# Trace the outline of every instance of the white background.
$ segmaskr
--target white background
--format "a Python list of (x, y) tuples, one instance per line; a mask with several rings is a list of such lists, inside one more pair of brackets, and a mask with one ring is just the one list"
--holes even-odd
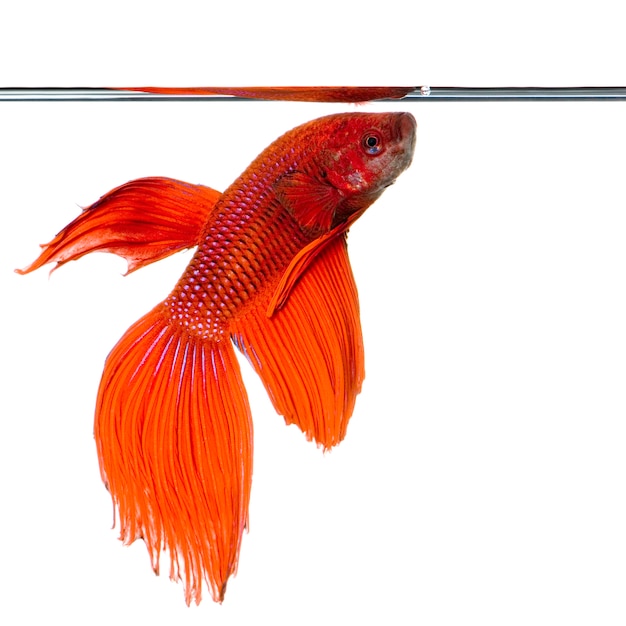
[[(104, 359), (125, 328), (168, 293), (190, 258), (183, 253), (123, 279), (124, 261), (109, 255), (92, 255), (49, 276), (46, 269), (22, 278), (11, 271), (32, 261), (42, 243), (110, 188), (140, 176), (163, 175), (224, 189), (264, 147), (285, 130), (314, 117), (354, 106), (288, 103), (0, 103), (0, 264), (2, 333), (0, 407), (0, 624), (134, 624), (624, 624), (626, 620), (626, 202), (624, 194), (626, 103), (408, 103), (368, 105), (361, 110), (411, 110), (419, 124), (415, 162), (350, 231), (350, 252), (361, 298), (368, 375), (345, 442), (325, 456), (275, 414), (255, 376), (244, 366), (255, 424), (255, 460), (250, 533), (244, 537), (238, 575), (231, 580), (224, 604), (186, 608), (181, 585), (153, 576), (143, 544), (125, 548), (116, 539), (109, 496), (101, 484), (92, 435), (93, 404)], [(299, 3), (126, 3), (23, 2), (18, 9), (0, 9), (0, 86), (214, 85), (239, 84), (626, 85), (625, 46), (619, 3), (527, 2), (515, 9), (502, 2), (316, 2)]]

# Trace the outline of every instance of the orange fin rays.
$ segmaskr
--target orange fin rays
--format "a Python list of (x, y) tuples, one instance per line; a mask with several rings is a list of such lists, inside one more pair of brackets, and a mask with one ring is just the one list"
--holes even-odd
[(235, 572), (243, 531), (246, 526), (252, 474), (252, 427), (247, 398), (232, 345), (229, 340), (212, 341), (196, 338), (170, 324), (160, 304), (131, 327), (114, 348), (107, 359), (97, 400), (95, 434), (102, 476), (119, 511), (120, 537), (127, 545), (140, 537), (146, 543), (154, 570), (158, 573), (161, 549), (169, 549), (171, 562), (170, 578), (184, 581), (186, 603), (200, 602), (204, 579), (216, 601), (222, 602), (228, 577)]
[(113, 88), (117, 90), (142, 92), (151, 94), (174, 95), (224, 95), (263, 100), (302, 101), (309, 102), (350, 102), (357, 103), (381, 99), (399, 99), (414, 91), (417, 87), (395, 87), (327, 86), (236, 87), (152, 87), (143, 87)]
[[(293, 288), (300, 277), (321, 252), (323, 248), (346, 232), (363, 211), (352, 214), (348, 219), (320, 237), (316, 239), (300, 250), (292, 260), (282, 276), (267, 308), (266, 315), (270, 317), (285, 304)], [(351, 277), (351, 270), (346, 250), (345, 255), (345, 264)]]
[(202, 228), (212, 208), (222, 194), (208, 187), (162, 177), (150, 177), (131, 181), (112, 190), (86, 209), (51, 241), (42, 246), (43, 250), (39, 257), (29, 266), (16, 272), (26, 274), (48, 263), (56, 262), (54, 269), (94, 251), (115, 253), (128, 261), (128, 273), (181, 250), (197, 245)]
[(297, 171), (285, 175), (278, 181), (274, 187), (278, 198), (286, 209), (296, 220), (304, 232), (311, 236), (316, 236), (329, 230), (335, 215), (336, 208), (341, 201), (341, 194), (335, 187), (317, 180), (306, 173)]
[(255, 309), (232, 325), (231, 334), (235, 343), (246, 356), (262, 380), (277, 411), (282, 414), (288, 424), (295, 423), (308, 437), (328, 449), (343, 440), (364, 376), (364, 359), (357, 290), (349, 263), (345, 236), (339, 236), (329, 240), (291, 290), (287, 305), (268, 318), (264, 310)]

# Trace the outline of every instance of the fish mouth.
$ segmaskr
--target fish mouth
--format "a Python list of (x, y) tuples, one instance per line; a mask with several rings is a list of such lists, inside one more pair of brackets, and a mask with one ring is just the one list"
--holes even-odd
[(407, 112), (402, 112), (397, 114), (394, 127), (394, 134), (399, 144), (402, 145), (410, 159), (412, 159), (416, 141), (417, 122), (412, 114)]
[(402, 140), (406, 138), (415, 138), (417, 126), (417, 122), (412, 114), (407, 112), (401, 112), (397, 114), (395, 125), (395, 133), (398, 139)]
[(390, 125), (390, 131), (392, 142), (392, 146), (389, 152), (389, 160), (386, 166), (388, 169), (387, 181), (381, 186), (385, 188), (392, 184), (399, 175), (409, 167), (413, 159), (416, 141), (417, 122), (411, 113), (405, 112), (394, 113)]

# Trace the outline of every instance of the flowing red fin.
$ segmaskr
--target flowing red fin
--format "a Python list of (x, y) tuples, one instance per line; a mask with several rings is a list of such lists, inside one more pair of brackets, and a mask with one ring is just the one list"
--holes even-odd
[(293, 287), (286, 305), (268, 319), (265, 309), (255, 309), (233, 324), (230, 332), (235, 343), (246, 356), (262, 380), (277, 411), (284, 416), (286, 423), (296, 423), (309, 439), (313, 439), (325, 448), (330, 448), (343, 440), (364, 376), (364, 361), (357, 292), (349, 262), (345, 236), (336, 236), (318, 251), (314, 261)]
[(111, 88), (120, 91), (132, 91), (152, 94), (173, 95), (224, 95), (255, 99), (269, 100), (317, 102), (345, 102), (359, 103), (373, 100), (386, 99), (399, 99), (416, 90), (416, 87), (398, 87), (328, 86), (238, 87), (156, 87), (143, 87)]
[(316, 236), (329, 230), (335, 215), (335, 211), (342, 199), (340, 192), (334, 187), (316, 179), (305, 173), (296, 171), (283, 176), (274, 186), (277, 197), (290, 214), (294, 217), (303, 231), (311, 236)]
[[(361, 216), (364, 210), (353, 214), (348, 219), (320, 237), (316, 239), (303, 248), (292, 260), (282, 276), (276, 288), (267, 308), (266, 314), (269, 318), (279, 309), (283, 307), (298, 280), (313, 260), (320, 254), (321, 250), (331, 242), (349, 229), (353, 222)], [(348, 268), (350, 267), (348, 259)]]
[(54, 269), (94, 251), (115, 253), (128, 261), (127, 273), (166, 257), (180, 250), (197, 245), (201, 231), (209, 213), (222, 194), (210, 188), (163, 177), (149, 177), (131, 181), (112, 190), (86, 209), (51, 241), (42, 246), (43, 251), (33, 263), (17, 273), (25, 274), (37, 269), (48, 263), (56, 262)]
[(142, 537), (149, 551), (153, 568), (158, 574), (161, 549), (169, 549), (171, 562), (170, 578), (184, 581), (186, 603), (200, 603), (204, 579), (215, 601), (222, 602), (228, 579), (236, 570), (242, 534), (247, 522), (252, 470), (252, 426), (247, 397), (233, 348), (227, 337), (220, 341), (200, 339), (172, 325), (166, 316), (163, 305), (159, 305), (130, 328), (114, 348), (107, 359), (98, 395), (95, 423), (95, 435), (102, 477), (119, 512), (120, 537), (127, 545)]

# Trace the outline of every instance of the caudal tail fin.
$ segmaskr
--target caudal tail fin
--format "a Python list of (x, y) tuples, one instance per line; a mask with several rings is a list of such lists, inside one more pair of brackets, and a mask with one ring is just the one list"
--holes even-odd
[(95, 434), (102, 476), (119, 513), (120, 537), (127, 545), (142, 537), (149, 551), (153, 568), (158, 574), (161, 549), (169, 549), (171, 562), (170, 578), (184, 581), (186, 602), (200, 602), (204, 579), (215, 601), (222, 601), (229, 576), (235, 573), (243, 530), (246, 526), (252, 474), (252, 425), (247, 398), (232, 345), (227, 336), (221, 341), (209, 341), (192, 336), (168, 321), (163, 306), (159, 305), (130, 328), (108, 356), (99, 390), (95, 420)]

